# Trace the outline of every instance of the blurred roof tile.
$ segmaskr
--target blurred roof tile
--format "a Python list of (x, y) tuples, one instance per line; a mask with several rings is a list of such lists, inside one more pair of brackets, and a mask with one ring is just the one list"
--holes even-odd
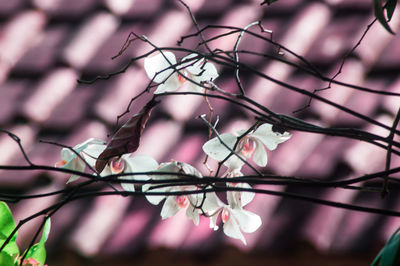
[[(0, 165), (16, 165), (12, 162), (16, 162), (18, 159), (23, 157), (20, 149), (16, 141), (15, 141), (8, 135), (3, 132), (0, 136), (0, 150), (3, 151), (0, 157)], [(22, 146), (24, 147), (25, 151), (29, 151), (29, 146), (33, 143), (37, 130), (33, 126), (29, 125), (18, 125), (8, 130), (12, 133), (17, 136), (18, 136), (21, 141)], [(3, 181), (3, 179), (0, 180)]]
[(146, 0), (135, 0), (133, 4), (129, 10), (125, 13), (123, 15), (124, 18), (139, 19), (146, 19), (153, 18), (153, 19), (158, 15), (159, 15), (164, 2), (166, 1), (161, 0), (154, 0), (150, 1)]
[[(313, 243), (318, 249), (325, 250), (329, 250), (337, 237), (342, 221), (349, 212), (348, 210), (320, 205), (314, 209), (312, 214), (308, 217), (306, 225), (302, 229), (304, 237)], [(324, 194), (323, 199), (325, 200), (336, 201), (340, 200), (341, 203), (352, 203), (358, 191), (354, 190), (334, 189)]]
[(6, 15), (8, 16), (11, 15), (19, 10), (25, 1), (23, 0), (14, 0), (12, 1), (1, 1), (0, 4), (0, 14), (1, 16)]
[(58, 59), (58, 54), (68, 32), (66, 26), (56, 26), (54, 27), (50, 27), (40, 34), (38, 34), (38, 40), (34, 44), (26, 53), (16, 65), (13, 71), (21, 73), (30, 73), (41, 74), (47, 72), (51, 67), (55, 67)]
[(384, 51), (379, 58), (374, 68), (399, 68), (400, 62), (400, 35), (398, 32), (396, 35), (391, 38), (389, 42)]
[(37, 39), (37, 37), (41, 32), (46, 22), (46, 17), (44, 13), (37, 11), (24, 11), (19, 13), (8, 22), (3, 28), (1, 33), (0, 46), (0, 84), (6, 79), (9, 71), (32, 45)]
[(58, 105), (75, 87), (77, 83), (77, 73), (73, 69), (69, 68), (61, 68), (53, 71), (41, 81), (38, 85), (36, 90), (32, 96), (27, 100), (23, 106), (23, 112), (26, 116), (35, 121), (39, 122), (43, 122), (48, 119), (53, 111)]
[[(348, 90), (352, 91), (351, 94), (346, 103), (346, 107), (353, 110), (357, 110), (357, 112), (362, 114), (368, 117), (372, 117), (381, 99), (377, 93), (376, 97), (371, 97), (371, 94), (366, 92), (357, 90), (350, 88), (342, 88), (340, 89)], [(336, 118), (338, 122), (342, 125), (354, 126), (355, 125), (360, 124), (360, 119), (354, 116), (344, 112), (340, 112)], [(373, 88), (378, 91), (384, 88), (384, 84), (382, 80), (377, 81), (375, 80), (367, 80), (360, 85), (369, 88)], [(393, 96), (388, 98), (394, 98)]]
[(135, 2), (135, 0), (103, 0), (106, 6), (114, 13), (118, 15), (122, 15), (129, 11), (129, 10), (133, 5)]
[[(397, 96), (393, 97), (383, 97), (383, 105), (385, 109), (389, 111), (394, 115), (396, 115), (399, 110), (400, 106), (400, 96)], [(400, 93), (400, 78), (399, 78), (394, 82), (392, 84), (388, 89), (388, 91), (398, 93)]]
[[(157, 224), (153, 231), (149, 234), (149, 246), (152, 247), (157, 246), (173, 248), (178, 248), (183, 244), (187, 234), (193, 229), (194, 225), (192, 221), (186, 217), (186, 213), (185, 210), (180, 210), (176, 215)], [(180, 230), (176, 230), (177, 227)], [(161, 216), (159, 219), (161, 220)]]
[[(44, 197), (32, 198), (24, 204), (17, 205), (13, 212), (13, 216), (16, 221), (22, 220), (38, 212), (43, 210), (44, 206), (49, 206), (54, 205), (60, 195), (55, 195)], [(17, 242), (20, 247), (22, 243), (29, 243), (38, 228), (39, 228), (45, 217), (45, 214), (34, 219), (30, 220), (30, 222), (23, 226), (18, 230), (18, 238)], [(29, 190), (28, 194), (39, 194), (48, 193), (52, 191), (57, 191), (63, 188), (56, 184), (51, 184), (38, 188)]]
[(97, 197), (94, 201), (94, 206), (88, 210), (83, 218), (72, 234), (70, 240), (70, 246), (85, 256), (92, 256), (98, 254), (101, 248), (104, 244), (118, 227), (131, 200), (129, 197), (122, 197), (118, 195), (116, 196)]
[(117, 28), (119, 23), (118, 19), (114, 16), (108, 13), (103, 12), (101, 13), (97, 13), (93, 16), (86, 20), (85, 22), (68, 45), (63, 52), (63, 56), (66, 61), (72, 66), (79, 69), (83, 68), (96, 53), (103, 43), (115, 32)]
[[(184, 35), (191, 25), (190, 16), (185, 12), (173, 11), (169, 11), (161, 16), (154, 22), (153, 29), (149, 34), (146, 34), (150, 42), (154, 44), (159, 47), (164, 47), (168, 46), (175, 45), (180, 38), (180, 36)], [(138, 47), (134, 53), (136, 56), (141, 55), (153, 49), (154, 48), (147, 43), (142, 42), (138, 43)]]
[(296, 132), (296, 134), (293, 134), (290, 140), (280, 145), (274, 152), (269, 155), (269, 168), (273, 169), (276, 173), (284, 175), (294, 175), (299, 168), (310, 155), (322, 140), (324, 136), (320, 134), (312, 134), (304, 132)]
[(43, 123), (43, 127), (47, 129), (66, 130), (73, 128), (81, 122), (85, 116), (90, 116), (87, 114), (92, 102), (95, 97), (96, 91), (86, 87), (87, 86), (78, 86), (76, 89), (72, 90), (69, 94), (64, 96), (57, 106), (55, 106), (50, 115)]
[[(366, 67), (370, 68), (377, 61), (381, 54), (387, 46), (392, 38), (391, 34), (387, 32), (379, 22), (376, 22), (371, 28), (360, 45), (355, 52), (359, 55), (362, 61)], [(395, 32), (399, 31), (400, 27), (400, 16), (398, 12), (395, 12), (389, 24)], [(368, 20), (372, 21), (372, 17)]]
[[(335, 80), (357, 85), (362, 83), (365, 77), (365, 68), (361, 62), (354, 60), (347, 60), (343, 67), (341, 74)], [(346, 103), (354, 91), (353, 89), (347, 88), (333, 83), (330, 89), (317, 92), (319, 96), (323, 97), (329, 100), (334, 101), (334, 103), (342, 105), (346, 105)], [(317, 113), (326, 121), (333, 122), (341, 111), (335, 107), (329, 105), (321, 101), (315, 100), (311, 103), (311, 108)]]
[(21, 103), (23, 96), (26, 92), (26, 87), (31, 84), (27, 81), (19, 80), (7, 80), (4, 84), (0, 86), (0, 96), (1, 94), (0, 101), (0, 125), (5, 125), (9, 120), (13, 118)]
[[(380, 147), (371, 144), (366, 142), (357, 142), (351, 147), (347, 150), (344, 156), (346, 160), (357, 173), (362, 174), (367, 174), (376, 171), (384, 170), (383, 167), (386, 156), (386, 150)], [(374, 125), (370, 126), (366, 129), (368, 133), (369, 132), (385, 137), (389, 134), (389, 131), (380, 127)], [(391, 126), (393, 118), (385, 115), (377, 118), (376, 120), (388, 126)]]
[(160, 121), (146, 127), (145, 133), (142, 137), (139, 149), (134, 153), (139, 154), (144, 154), (152, 157), (158, 161), (163, 160), (170, 150), (174, 150), (174, 147), (181, 138), (182, 124), (178, 122), (172, 121)]
[[(290, 27), (288, 32), (286, 32), (281, 43), (288, 48), (300, 55), (305, 55), (313, 42), (329, 21), (330, 17), (330, 11), (325, 5), (317, 3), (309, 5), (293, 22), (294, 27)], [(270, 106), (279, 90), (279, 86), (271, 81), (267, 81), (263, 78), (257, 78), (253, 85), (251, 87), (248, 94), (249, 98), (256, 99), (266, 106)], [(290, 66), (277, 61), (273, 61), (265, 67), (261, 72), (277, 80), (285, 81), (293, 70), (294, 69)], [(284, 59), (291, 61), (296, 60), (289, 53), (285, 53)]]
[[(135, 67), (130, 67), (126, 72), (120, 75), (113, 80), (110, 80), (110, 84), (105, 88), (105, 94), (101, 98), (95, 105), (95, 111), (97, 115), (111, 124), (115, 123), (117, 116), (122, 114), (127, 109), (130, 99), (140, 94), (141, 92), (146, 86), (148, 82), (148, 79), (145, 75), (142, 70)], [(135, 105), (138, 105), (137, 101)], [(134, 109), (133, 107), (130, 109)]]
[[(236, 27), (244, 27), (251, 23), (261, 19), (261, 9), (255, 9), (248, 5), (241, 5), (231, 8), (227, 9), (229, 10), (219, 22), (217, 22), (217, 25), (231, 26)], [(209, 43), (211, 49), (216, 49), (216, 48), (229, 51), (232, 50), (239, 34), (231, 34), (231, 35), (223, 37)], [(207, 38), (213, 37), (230, 31), (225, 29), (218, 29), (216, 30), (211, 30), (207, 32), (209, 34), (205, 34)]]
[(111, 238), (105, 245), (102, 252), (107, 254), (111, 253), (121, 253), (121, 251), (128, 249), (127, 251), (131, 254), (141, 247), (142, 239), (143, 237), (147, 238), (142, 234), (147, 232), (147, 228), (151, 223), (153, 217), (153, 213), (147, 208), (145, 209), (140, 209), (127, 213), (121, 221), (120, 225), (118, 227), (111, 237)]
[(86, 16), (100, 1), (92, 0), (36, 0), (36, 4), (38, 8), (44, 9), (48, 14), (54, 18), (61, 19), (70, 18), (75, 19), (79, 19)]

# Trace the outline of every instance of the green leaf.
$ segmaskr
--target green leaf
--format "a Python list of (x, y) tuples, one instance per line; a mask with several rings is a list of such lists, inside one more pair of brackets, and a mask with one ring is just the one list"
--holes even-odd
[(386, 12), (388, 20), (389, 21), (390, 21), (394, 12), (397, 2), (397, 0), (387, 0), (386, 3)]
[[(2, 251), (8, 253), (10, 255), (19, 255), (19, 249), (15, 241), (15, 240), (11, 239), (9, 243), (6, 245)], [(2, 234), (0, 234), (0, 247), (2, 246), (7, 238), (7, 237)]]
[(374, 260), (371, 265), (371, 266), (384, 265), (384, 266), (399, 265), (400, 261), (400, 235), (398, 234), (400, 230), (400, 226), (392, 235), (389, 239), (386, 244), (379, 253)]
[(389, 33), (394, 34), (394, 33), (391, 29), (384, 15), (382, 4), (381, 0), (373, 0), (373, 2), (374, 12), (377, 19), (381, 24)]
[(45, 243), (47, 240), (50, 230), (51, 225), (50, 218), (48, 218), (45, 224), (43, 229), (42, 236), (39, 242), (31, 247), (27, 252), (26, 258), (32, 258), (39, 262), (39, 263), (44, 264), (46, 259), (46, 254)]
[[(6, 236), (9, 236), (15, 228), (15, 223), (11, 212), (7, 204), (1, 201), (0, 204), (0, 233)], [(16, 234), (15, 237), (16, 239)]]
[(14, 266), (17, 264), (14, 261), (14, 257), (9, 254), (5, 252), (1, 252), (0, 255), (0, 265), (5, 266)]
[[(0, 247), (2, 246), (8, 237), (13, 231), (15, 228), (15, 223), (10, 210), (6, 203), (2, 202), (0, 202)], [(15, 243), (17, 235), (17, 233), (15, 233), (7, 244), (2, 251), (7, 253), (12, 256), (16, 254), (19, 255), (19, 250), (17, 244)]]

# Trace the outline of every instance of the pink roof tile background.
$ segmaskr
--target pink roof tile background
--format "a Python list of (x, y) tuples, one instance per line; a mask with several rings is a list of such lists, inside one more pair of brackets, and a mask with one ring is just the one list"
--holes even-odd
[[(82, 0), (21, 0), (0, 2), (0, 126), (19, 136), (32, 161), (39, 164), (53, 165), (60, 157), (60, 148), (38, 141), (49, 140), (72, 146), (91, 137), (105, 139), (113, 132), (117, 116), (126, 110), (130, 99), (142, 91), (149, 83), (143, 68), (143, 61), (138, 61), (123, 74), (91, 84), (78, 84), (77, 79), (87, 79), (119, 70), (134, 56), (141, 55), (152, 48), (145, 43), (134, 42), (119, 59), (110, 59), (119, 52), (130, 31), (145, 35), (159, 46), (174, 46), (181, 36), (194, 32), (195, 28), (186, 10), (177, 1), (145, 0), (108, 1)], [(364, 262), (372, 259), (380, 246), (400, 224), (400, 219), (339, 209), (268, 195), (258, 195), (248, 208), (262, 216), (263, 225), (257, 232), (245, 235), (249, 245), (244, 247), (240, 241), (226, 238), (221, 231), (213, 232), (204, 218), (196, 228), (182, 213), (168, 220), (160, 221), (160, 206), (151, 206), (144, 198), (115, 196), (90, 198), (68, 204), (54, 216), (48, 247), (50, 259), (56, 261), (65, 250), (73, 250), (84, 257), (123, 257), (128, 259), (144, 250), (164, 247), (178, 251), (206, 254), (232, 245), (245, 252), (268, 252), (294, 250), (303, 245), (311, 245), (315, 250), (329, 254), (362, 254)], [(317, 1), (281, 0), (269, 6), (255, 0), (196, 1), (187, 1), (200, 25), (215, 24), (241, 27), (260, 19), (264, 27), (273, 30), (275, 39), (316, 65), (327, 77), (337, 73), (343, 57), (356, 43), (373, 18), (370, 0), (338, 1)], [(370, 145), (351, 140), (294, 131), (292, 139), (270, 154), (267, 171), (283, 175), (293, 175), (331, 180), (348, 178), (384, 169), (385, 151)], [(144, 133), (138, 153), (150, 155), (158, 161), (181, 160), (204, 169), (201, 147), (208, 135), (206, 127), (193, 118), (208, 111), (202, 98), (191, 96), (175, 96), (165, 99), (154, 112)], [(400, 92), (400, 35), (390, 35), (376, 22), (361, 44), (346, 62), (337, 80), (378, 90)], [(368, 94), (333, 84), (331, 89), (318, 94), (391, 126), (400, 105), (400, 98)], [(308, 102), (308, 98), (261, 79), (242, 75), (249, 97), (278, 112), (290, 115)], [(30, 194), (64, 188), (68, 176), (57, 173), (0, 170), (0, 191)], [(314, 194), (321, 198), (347, 203), (358, 203), (400, 211), (398, 187), (383, 201), (378, 195), (364, 196), (353, 190), (308, 189), (286, 186), (264, 186), (271, 190)], [(243, 60), (256, 66), (261, 72), (309, 91), (325, 87), (326, 83), (288, 66), (272, 60), (243, 56)], [(365, 122), (314, 100), (305, 111), (295, 114), (310, 122), (326, 126), (346, 126), (375, 131)], [(249, 125), (253, 120), (242, 120), (248, 113), (211, 98), (216, 114), (220, 116), (219, 132)], [(26, 165), (17, 145), (3, 133), (0, 137), (0, 165)], [(55, 201), (57, 196), (10, 204), (19, 220)], [(221, 76), (217, 83), (230, 91), (237, 90), (230, 70), (218, 65)], [(245, 35), (240, 47), (264, 52), (271, 49)], [(39, 222), (33, 221), (22, 228), (19, 241), (26, 244)], [(232, 49), (236, 38), (226, 37), (210, 43), (211, 48)], [(396, 12), (390, 24), (395, 33), (400, 31), (400, 15)], [(150, 95), (132, 105), (131, 114), (138, 112)], [(224, 31), (211, 30), (205, 34), (209, 37)], [(400, 160), (393, 157), (392, 166), (399, 166)], [(196, 42), (189, 40), (183, 45), (194, 46)]]

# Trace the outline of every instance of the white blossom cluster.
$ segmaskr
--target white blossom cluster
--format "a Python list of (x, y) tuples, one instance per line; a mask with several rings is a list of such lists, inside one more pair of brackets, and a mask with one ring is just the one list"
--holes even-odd
[[(210, 219), (210, 227), (217, 231), (222, 221), (223, 231), (227, 236), (241, 240), (245, 245), (246, 243), (243, 233), (251, 233), (257, 230), (262, 224), (260, 216), (243, 208), (252, 201), (255, 195), (253, 192), (235, 190), (226, 192), (226, 203), (223, 202), (215, 192), (203, 192), (207, 187), (196, 185), (179, 185), (179, 180), (186, 175), (195, 178), (203, 178), (201, 172), (194, 167), (184, 162), (172, 161), (160, 164), (154, 159), (145, 155), (124, 154), (124, 155), (110, 159), (100, 176), (125, 173), (130, 175), (117, 176), (122, 180), (138, 180), (143, 181), (158, 180), (157, 183), (144, 182), (140, 190), (146, 193), (146, 198), (152, 205), (157, 205), (164, 201), (161, 213), (162, 220), (172, 217), (182, 209), (186, 211), (186, 216), (198, 226), (201, 214)], [(277, 145), (289, 139), (291, 135), (287, 132), (282, 134), (272, 131), (272, 125), (265, 123), (245, 135), (246, 130), (239, 131), (235, 134), (225, 133), (206, 142), (203, 146), (203, 151), (210, 157), (226, 166), (227, 170), (222, 178), (232, 179), (243, 176), (241, 170), (246, 160), (251, 158), (256, 165), (264, 168), (267, 164), (267, 149), (271, 151), (276, 149)], [(214, 65), (204, 59), (199, 59), (195, 53), (183, 58), (180, 64), (176, 63), (175, 55), (170, 52), (164, 52), (144, 60), (144, 67), (149, 78), (160, 84), (154, 93), (162, 93), (176, 90), (183, 87), (189, 91), (202, 92), (204, 88), (198, 85), (204, 82), (211, 81), (219, 76)], [(55, 165), (64, 168), (84, 172), (87, 166), (94, 167), (97, 158), (107, 148), (104, 141), (90, 139), (73, 147), (74, 153), (71, 149), (63, 148), (61, 152), (62, 161)], [(228, 182), (225, 186), (250, 190), (252, 186), (243, 182)], [(121, 182), (122, 189), (131, 192), (135, 191), (135, 184)], [(78, 180), (79, 175), (72, 175), (66, 183)], [(144, 172), (148, 174), (134, 174)], [(169, 182), (162, 183), (163, 179)], [(176, 179), (176, 185), (172, 182)]]

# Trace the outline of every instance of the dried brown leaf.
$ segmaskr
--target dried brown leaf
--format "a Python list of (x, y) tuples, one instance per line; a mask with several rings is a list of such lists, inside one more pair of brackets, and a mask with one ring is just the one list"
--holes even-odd
[(159, 103), (159, 101), (157, 101), (153, 98), (140, 111), (129, 119), (114, 135), (104, 151), (100, 154), (96, 162), (95, 168), (98, 173), (102, 172), (109, 160), (114, 157), (118, 157), (122, 155), (127, 153), (131, 153), (137, 150), (139, 146), (140, 138), (144, 129), (151, 112), (155, 105)]

